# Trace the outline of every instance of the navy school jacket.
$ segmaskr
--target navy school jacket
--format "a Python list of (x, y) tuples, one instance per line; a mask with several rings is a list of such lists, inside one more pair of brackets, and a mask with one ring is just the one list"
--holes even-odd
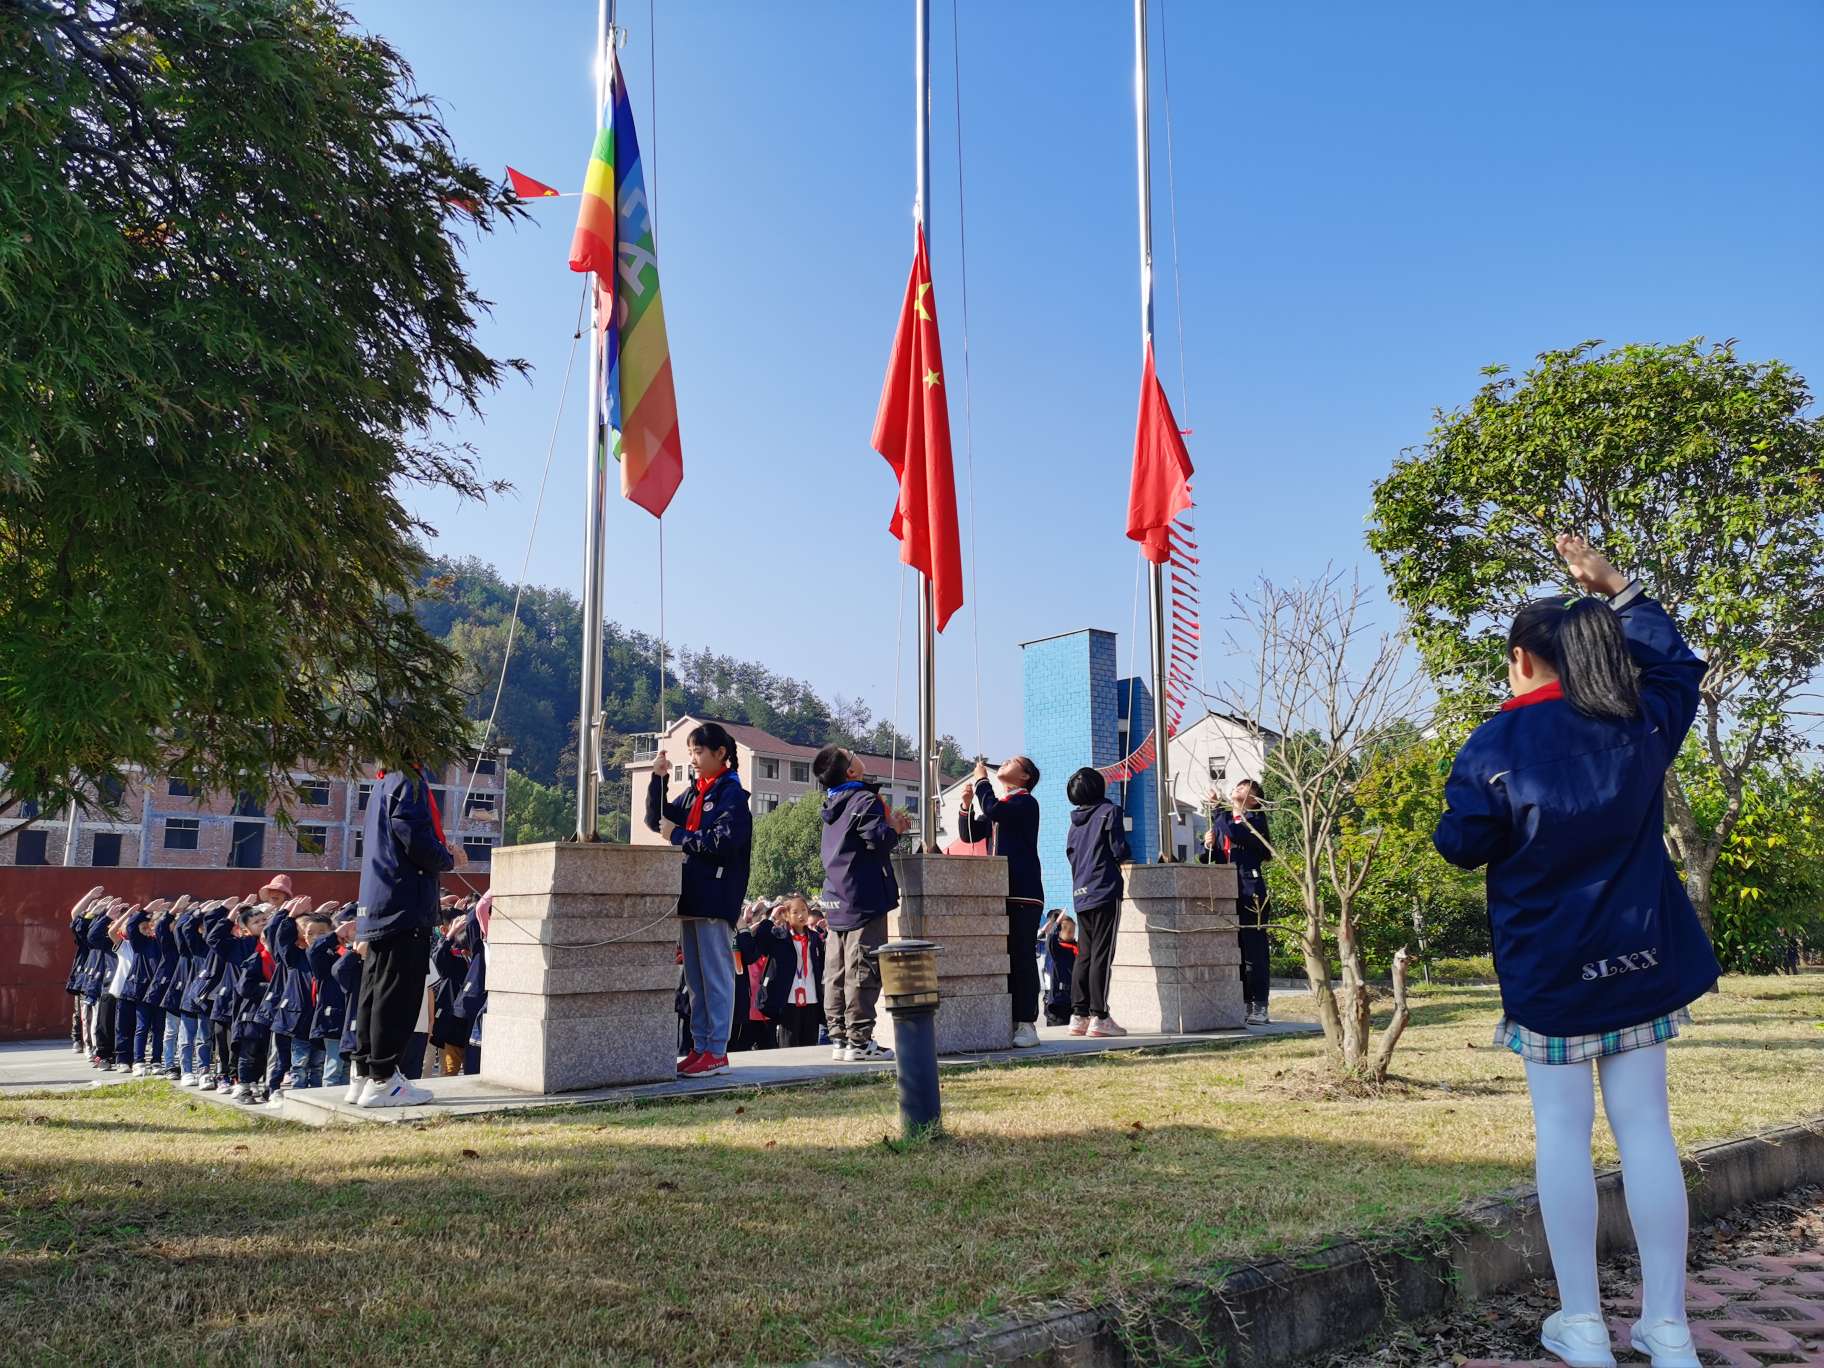
[(959, 823), (959, 836), (965, 842), (976, 842), (993, 835), (992, 853), (1008, 858), (1008, 898), (1020, 900), (1040, 909), (1044, 906), (1044, 890), (1038, 847), (1040, 808), (1036, 798), (1025, 790), (1013, 792), (1003, 799), (996, 799), (991, 782), (982, 779), (975, 785), (976, 801), (974, 808), (965, 807)]
[(458, 1013), (471, 1024), (469, 1043), (478, 1043), (481, 1018), (486, 1010), (487, 997), (486, 976), (486, 945), (484, 939), (476, 944), (471, 954), (467, 972), (458, 1001)]
[(84, 914), (71, 920), (70, 927), (73, 943), (72, 963), (66, 979), (66, 993), (78, 994), (89, 951), (86, 938), (88, 915)]
[(360, 998), (361, 980), (364, 959), (350, 948), (336, 959), (330, 970), (330, 978), (341, 993), (344, 1005), (341, 1047), (344, 1053), (352, 1055), (357, 1046), (356, 1027), (356, 1009)]
[(469, 969), (469, 956), (448, 937), (443, 937), (433, 949), (432, 962), (438, 977), (433, 996), (433, 1016), (429, 1035), (430, 1043), (438, 1046), (467, 1044), (469, 1036), (469, 1021), (461, 1011), (460, 1000)]
[(655, 769), (650, 780), (645, 816), (650, 829), (659, 830), (659, 813), (675, 824), (670, 842), (685, 853), (678, 916), (720, 919), (736, 924), (748, 884), (752, 839), (752, 822), (748, 796), (733, 769), (723, 771), (705, 795), (699, 831), (687, 831), (686, 825), (695, 800), (694, 788), (687, 788), (677, 802), (665, 797), (666, 773)]
[(275, 1034), (291, 1037), (306, 1036), (315, 1010), (315, 985), (306, 949), (297, 944), (298, 926), (292, 915), (280, 912), (273, 917), (262, 934), (273, 961), (273, 974), (261, 1006), (261, 1014)]
[(139, 1003), (148, 1001), (155, 978), (161, 967), (163, 957), (157, 929), (150, 935), (138, 929), (136, 918), (128, 923), (127, 937), (135, 952), (133, 963), (119, 995), (121, 999)]
[(234, 1023), (239, 1007), (240, 982), (246, 959), (254, 953), (254, 942), (250, 938), (233, 936), (231, 926), (221, 945), (222, 966), (217, 984), (210, 1000), (210, 1016), (212, 1021), (227, 1024)]
[(436, 834), (428, 786), (416, 771), (389, 771), (371, 792), (363, 829), (363, 861), (358, 894), (359, 911), (358, 934), (363, 940), (376, 941), (394, 934), (433, 928), (439, 901), (438, 874), (453, 868), (453, 855)]
[(270, 973), (260, 953), (260, 942), (254, 937), (244, 937), (240, 940), (248, 947), (235, 969), (232, 1027), (233, 1038), (237, 1044), (270, 1033), (270, 1017), (262, 1011), (270, 984)]
[(226, 909), (217, 909), (193, 918), (185, 933), (192, 947), (195, 966), (187, 982), (180, 1010), (188, 1014), (210, 1015), (213, 996), (223, 976), (224, 960), (223, 949), (231, 930)]
[(790, 1000), (791, 987), (796, 977), (801, 954), (808, 955), (811, 974), (818, 987), (818, 1006), (822, 1005), (822, 986), (825, 961), (824, 940), (813, 931), (808, 932), (803, 950), (791, 931), (766, 920), (756, 924), (753, 929), (754, 952), (768, 961), (762, 978), (760, 1010), (769, 1018), (776, 1021), (783, 1017)]
[(898, 907), (899, 889), (889, 856), (899, 840), (875, 786), (850, 780), (827, 791), (822, 808), (821, 856), (825, 879), (819, 903), (834, 931), (852, 931)]
[(1239, 818), (1231, 811), (1221, 812), (1212, 819), (1211, 828), (1215, 835), (1214, 849), (1207, 848), (1198, 856), (1201, 863), (1235, 865), (1238, 877), (1239, 925), (1252, 927), (1263, 925), (1263, 908), (1267, 898), (1267, 887), (1262, 866), (1272, 858), (1268, 843), (1268, 820), (1263, 812), (1252, 809)]
[[(350, 1016), (349, 1001), (335, 971), (339, 959), (343, 957), (344, 947), (333, 931), (316, 937), (305, 952), (309, 972), (314, 984), (315, 1008), (306, 1033), (311, 1040), (340, 1039)], [(350, 949), (345, 957), (359, 960)]]
[(1695, 717), (1705, 665), (1689, 650), (1664, 610), (1632, 584), (1613, 600), (1640, 676), (1641, 714), (1628, 722), (1584, 717), (1550, 687), (1513, 702), (1475, 731), (1459, 752), (1446, 787), (1446, 808), (1433, 839), (1443, 858), (1465, 869), (1486, 865), (1488, 906), (1496, 970), (1506, 1015), (1536, 1032), (1557, 1036), (1592, 1034), (1644, 1023), (1691, 1003), (1714, 983), (1721, 970), (1664, 845), (1663, 779)]
[(154, 1004), (168, 1011), (175, 1010), (180, 1003), (187, 976), (186, 954), (184, 945), (178, 933), (178, 917), (166, 916), (158, 924), (157, 935), (161, 949), (161, 965), (154, 978), (149, 999)]
[(90, 918), (85, 931), (85, 939), (90, 954), (84, 968), (81, 989), (86, 1000), (94, 1002), (105, 992), (117, 965), (117, 953), (109, 929), (109, 918), (103, 914)]
[(1120, 866), (1132, 858), (1125, 835), (1123, 810), (1110, 800), (1104, 799), (1094, 805), (1073, 807), (1066, 844), (1073, 876), (1073, 909), (1078, 912), (1119, 904), (1124, 894), (1124, 876)]

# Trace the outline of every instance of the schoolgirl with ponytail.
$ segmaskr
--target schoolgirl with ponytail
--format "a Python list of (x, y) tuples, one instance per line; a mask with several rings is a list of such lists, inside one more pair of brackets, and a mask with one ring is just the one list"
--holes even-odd
[(1614, 1365), (1599, 1298), (1595, 1254), (1597, 1211), (1591, 1150), (1596, 1066), (1605, 1111), (1621, 1154), (1628, 1207), (1642, 1262), (1642, 1317), (1631, 1328), (1631, 1344), (1660, 1368), (1697, 1368), (1684, 1305), (1688, 1212), (1682, 1171), (1667, 1112), (1666, 1043), (1691, 1021), (1687, 1006), (1712, 987), (1721, 970), (1664, 846), (1663, 780), (1695, 717), (1705, 665), (1689, 650), (1667, 613), (1581, 537), (1561, 534), (1555, 545), (1574, 578), (1593, 597), (1540, 599), (1516, 614), (1506, 654), (1512, 698), (1470, 737), (1455, 760), (1434, 841), (1442, 856), (1463, 868), (1486, 866), (1491, 937), (1504, 1011), (1494, 1041), (1522, 1057), (1533, 1105), (1539, 1198), (1562, 1306), (1543, 1325), (1541, 1342), (1575, 1368)]

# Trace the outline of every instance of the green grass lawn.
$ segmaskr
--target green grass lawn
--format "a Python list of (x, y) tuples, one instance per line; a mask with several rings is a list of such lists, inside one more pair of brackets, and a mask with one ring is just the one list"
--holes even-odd
[[(152, 1082), (0, 1102), (0, 1357), (10, 1361), (519, 1361), (777, 1362), (839, 1351), (874, 1357), (964, 1319), (1056, 1299), (1098, 1303), (1189, 1270), (1393, 1225), (1530, 1178), (1530, 1126), (1519, 1061), (1486, 1047), (1499, 1006), (1490, 990), (1442, 989), (1421, 995), (1390, 1086), (1370, 1099), (1328, 1088), (1318, 1044), (1307, 1039), (952, 1073), (943, 1080), (949, 1140), (902, 1151), (890, 1078), (703, 1102), (570, 1110), (529, 1118), (315, 1131), (237, 1114)], [(1673, 1046), (1673, 1117), (1684, 1146), (1732, 1137), (1824, 1112), (1824, 977), (1734, 979), (1695, 1007), (1699, 1025)]]

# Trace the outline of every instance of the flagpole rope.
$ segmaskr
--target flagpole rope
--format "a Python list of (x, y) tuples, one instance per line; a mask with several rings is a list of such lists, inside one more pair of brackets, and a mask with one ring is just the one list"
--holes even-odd
[[(656, 242), (658, 185), (657, 156), (656, 0), (649, 0), (648, 46), (649, 52), (649, 126), (648, 159), (650, 163), (651, 179), (647, 208)], [(659, 735), (663, 735), (668, 725), (666, 690), (667, 654), (664, 512), (657, 517), (658, 573), (658, 699), (660, 712)]]
[(589, 296), (589, 279), (585, 278), (557, 410), (547, 450), (515, 596), (497, 689), (474, 764), (469, 773), (458, 808), (458, 820), (466, 822), (468, 797), (477, 776), (496, 722), (519, 623), (519, 612), (529, 572), (529, 564), (539, 524), (556, 443), (561, 427), (577, 349), (583, 330), (583, 319)]
[(905, 590), (906, 586), (906, 565), (902, 561), (896, 598), (896, 645), (890, 756), (889, 782), (897, 782), (897, 763), (903, 662)]
[(960, 23), (957, 0), (952, 0), (953, 24), (953, 82), (955, 102), (955, 122), (959, 243), (959, 275), (961, 294), (963, 355), (965, 374), (965, 441), (969, 491), (970, 587), (969, 592), (974, 663), (975, 746), (977, 759), (983, 756), (981, 661), (979, 630), (979, 557), (976, 538), (977, 516), (975, 472), (973, 456), (972, 395), (969, 335), (969, 297), (967, 269), (960, 60)]

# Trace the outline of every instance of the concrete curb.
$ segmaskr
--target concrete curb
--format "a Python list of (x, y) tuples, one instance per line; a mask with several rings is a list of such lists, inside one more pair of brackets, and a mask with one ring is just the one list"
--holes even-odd
[[(925, 1364), (1009, 1364), (1040, 1368), (1106, 1368), (1158, 1361), (1206, 1361), (1238, 1368), (1263, 1368), (1346, 1347), (1390, 1321), (1411, 1321), (1551, 1273), (1535, 1191), (1525, 1187), (1482, 1199), (1447, 1220), (1421, 1222), (1375, 1242), (1341, 1241), (1305, 1255), (1219, 1272), (1211, 1279), (1178, 1282), (1122, 1308), (1062, 1308), (1051, 1314), (979, 1325), (905, 1352)], [(1775, 1131), (1697, 1149), (1684, 1159), (1693, 1220), (1707, 1219), (1807, 1184), (1824, 1182), (1824, 1117), (1814, 1117)], [(1632, 1245), (1619, 1169), (1598, 1175), (1598, 1255), (1606, 1260)], [(818, 1368), (833, 1368), (847, 1361), (832, 1359)]]

